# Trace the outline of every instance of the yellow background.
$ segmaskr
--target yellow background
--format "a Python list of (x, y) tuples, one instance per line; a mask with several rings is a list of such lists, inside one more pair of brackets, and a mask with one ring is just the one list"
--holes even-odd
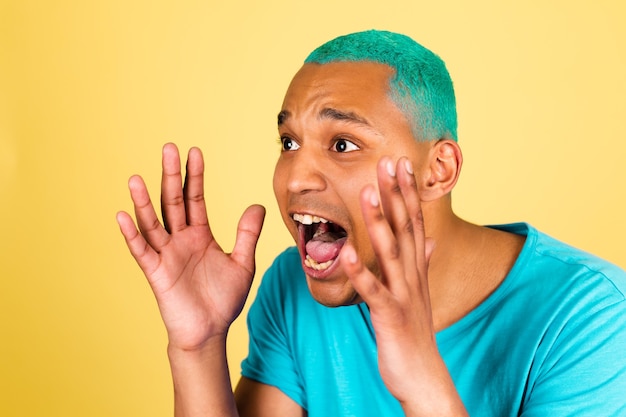
[[(115, 221), (115, 211), (132, 209), (125, 183), (132, 173), (142, 173), (157, 198), (161, 145), (173, 140), (184, 150), (199, 144), (206, 155), (209, 212), (216, 235), (226, 248), (231, 248), (237, 217), (246, 206), (257, 201), (268, 207), (268, 220), (259, 245), (258, 266), (262, 273), (275, 254), (291, 242), (278, 216), (271, 189), (272, 166), (277, 154), (275, 119), (288, 81), (311, 49), (334, 36), (371, 27), (405, 32), (440, 54), (448, 64), (457, 90), (461, 142), (467, 162), (454, 199), (457, 212), (478, 224), (526, 220), (551, 234), (626, 267), (623, 239), (626, 234), (626, 173), (626, 13), (621, 1), (384, 1), (157, 1), (1, 0), (0, 13), (0, 416), (171, 416), (172, 392), (165, 350), (167, 340), (150, 289), (126, 249)], [(236, 377), (247, 346), (244, 319), (235, 323), (229, 344), (232, 373)]]

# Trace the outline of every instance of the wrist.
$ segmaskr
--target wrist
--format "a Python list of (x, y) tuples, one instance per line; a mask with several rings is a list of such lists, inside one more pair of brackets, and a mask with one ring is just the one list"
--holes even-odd
[[(467, 412), (444, 362), (440, 355), (428, 361), (428, 366), (422, 365), (419, 372), (414, 374), (408, 381), (413, 381), (410, 388), (402, 391), (402, 394), (396, 397), (399, 401), (406, 416), (414, 416), (468, 417)], [(415, 379), (415, 375), (422, 375), (426, 377)], [(416, 396), (415, 393), (421, 393)]]
[(428, 417), (432, 416), (445, 417), (468, 417), (467, 412), (462, 404), (452, 403), (443, 401), (430, 405), (426, 405), (423, 403), (420, 404), (414, 403), (415, 404), (401, 403), (401, 406), (406, 417)]
[(206, 358), (224, 355), (226, 354), (226, 334), (222, 335), (217, 335), (210, 338), (201, 343), (192, 345), (176, 343), (170, 340), (167, 347), (168, 356), (170, 360), (180, 358)]

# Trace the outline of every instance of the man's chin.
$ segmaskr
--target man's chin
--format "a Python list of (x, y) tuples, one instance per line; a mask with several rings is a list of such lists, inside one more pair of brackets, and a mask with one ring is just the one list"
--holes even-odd
[(307, 276), (307, 279), (309, 290), (313, 298), (319, 303), (327, 307), (338, 307), (356, 304), (362, 301), (359, 295), (347, 281), (341, 283), (335, 282), (321, 282), (312, 278)]

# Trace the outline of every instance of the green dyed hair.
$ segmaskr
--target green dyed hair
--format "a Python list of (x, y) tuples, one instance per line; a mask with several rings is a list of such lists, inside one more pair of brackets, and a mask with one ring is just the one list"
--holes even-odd
[(325, 64), (335, 62), (355, 62), (368, 61), (388, 65), (396, 72), (390, 80), (390, 97), (406, 116), (412, 128), (412, 132), (415, 138), (423, 141), (443, 139), (457, 140), (457, 121), (455, 97), (452, 81), (444, 63), (438, 56), (409, 37), (398, 33), (371, 30), (338, 37), (317, 48), (306, 58), (305, 63)]

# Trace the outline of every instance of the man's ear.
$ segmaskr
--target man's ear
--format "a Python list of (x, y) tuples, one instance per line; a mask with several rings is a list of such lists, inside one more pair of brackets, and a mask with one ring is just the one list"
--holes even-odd
[(456, 141), (446, 139), (441, 139), (433, 144), (430, 150), (428, 160), (424, 168), (420, 191), (420, 196), (423, 201), (432, 201), (440, 198), (450, 193), (456, 184), (459, 177), (463, 161), (462, 151)]

